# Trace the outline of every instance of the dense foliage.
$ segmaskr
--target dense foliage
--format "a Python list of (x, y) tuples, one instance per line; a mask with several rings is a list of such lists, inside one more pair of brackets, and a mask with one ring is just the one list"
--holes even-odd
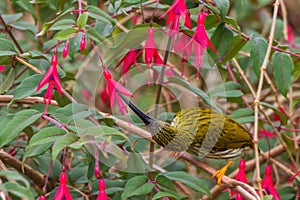
[[(172, 1), (120, 0), (103, 1), (89, 0), (5, 0), (0, 3), (0, 199), (200, 199), (223, 199), (261, 196), (266, 199), (297, 199), (300, 195), (300, 153), (299, 149), (300, 87), (299, 42), (297, 24), (298, 13), (294, 9), (297, 3), (293, 1), (273, 0), (241, 0), (237, 1), (221, 0), (176, 0)], [(178, 159), (171, 157), (168, 152), (153, 144), (150, 133), (142, 129), (143, 123), (129, 110), (120, 97), (121, 93), (150, 115), (164, 121), (171, 121), (176, 112), (187, 107), (208, 107), (228, 115), (244, 125), (253, 136), (255, 150), (245, 151), (226, 172), (231, 179), (223, 179), (223, 184), (220, 188), (211, 177), (215, 170), (225, 164), (225, 160), (218, 160), (192, 157), (185, 155)], [(250, 186), (245, 189), (228, 185), (233, 178)]]

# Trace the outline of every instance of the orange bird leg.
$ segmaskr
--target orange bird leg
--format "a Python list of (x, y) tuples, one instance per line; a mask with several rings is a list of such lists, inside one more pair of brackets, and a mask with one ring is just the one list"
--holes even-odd
[(220, 186), (222, 182), (222, 178), (225, 174), (230, 165), (234, 162), (232, 161), (228, 161), (228, 163), (214, 174), (212, 175), (212, 179), (216, 178), (217, 176), (217, 185), (218, 185)]

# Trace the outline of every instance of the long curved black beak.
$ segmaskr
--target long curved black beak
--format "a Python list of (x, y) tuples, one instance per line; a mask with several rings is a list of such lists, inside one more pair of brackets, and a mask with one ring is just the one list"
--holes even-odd
[(118, 93), (119, 95), (122, 99), (129, 107), (145, 124), (145, 125), (149, 125), (153, 120), (154, 122), (154, 119), (147, 115), (133, 104), (133, 103), (126, 98), (119, 92)]

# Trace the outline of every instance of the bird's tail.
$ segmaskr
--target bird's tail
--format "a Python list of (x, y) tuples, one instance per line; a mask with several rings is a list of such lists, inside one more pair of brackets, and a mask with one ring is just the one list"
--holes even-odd
[(146, 125), (148, 125), (153, 121), (155, 120), (153, 119), (138, 108), (130, 101), (120, 93), (118, 93), (119, 95), (122, 99), (129, 107), (145, 124)]

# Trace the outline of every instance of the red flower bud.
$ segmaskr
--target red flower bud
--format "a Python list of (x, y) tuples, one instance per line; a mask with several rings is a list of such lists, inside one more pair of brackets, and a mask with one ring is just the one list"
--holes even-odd
[(67, 57), (69, 49), (69, 41), (67, 41), (62, 52), (62, 57), (65, 58)]
[(41, 195), (39, 199), (40, 200), (46, 200), (46, 197), (43, 195)]
[(53, 55), (51, 61), (51, 65), (52, 65), (56, 66), (58, 63), (58, 58), (56, 53), (54, 54)]
[(94, 172), (95, 177), (98, 178), (100, 175), (100, 169), (99, 165), (95, 165)]
[(111, 79), (112, 77), (109, 71), (108, 70), (104, 70), (104, 76), (106, 79), (107, 80)]
[(65, 172), (61, 172), (60, 177), (60, 184), (66, 184), (67, 182), (67, 176)]
[(83, 51), (84, 51), (84, 50), (86, 46), (86, 37), (87, 36), (83, 35), (80, 43), (80, 50)]

